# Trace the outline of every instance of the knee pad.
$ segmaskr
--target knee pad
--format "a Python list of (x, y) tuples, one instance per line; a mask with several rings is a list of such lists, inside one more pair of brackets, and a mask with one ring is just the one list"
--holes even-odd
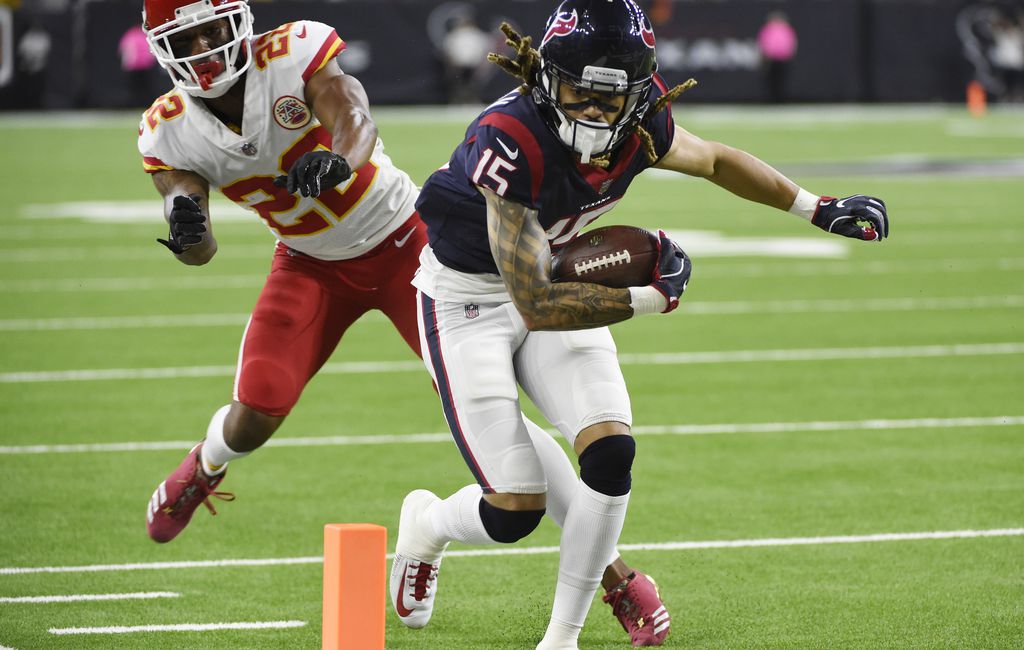
[(488, 535), (495, 541), (501, 543), (513, 543), (527, 536), (537, 527), (545, 513), (545, 509), (535, 510), (511, 511), (498, 508), (489, 503), (484, 499), (480, 499), (479, 512), (484, 527)]
[(580, 475), (583, 482), (592, 489), (607, 496), (621, 496), (629, 493), (631, 485), (631, 468), (635, 453), (635, 440), (630, 435), (612, 435), (595, 441), (588, 446), (579, 457)]

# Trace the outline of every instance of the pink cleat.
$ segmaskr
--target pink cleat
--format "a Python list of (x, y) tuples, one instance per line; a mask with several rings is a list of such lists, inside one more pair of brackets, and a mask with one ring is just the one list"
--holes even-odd
[(207, 476), (201, 468), (199, 458), (202, 442), (193, 448), (175, 471), (157, 487), (149, 502), (147, 509), (147, 532), (154, 541), (161, 543), (169, 542), (177, 536), (188, 524), (197, 507), (202, 503), (215, 515), (216, 511), (209, 501), (209, 495), (227, 501), (235, 500), (234, 494), (214, 491), (215, 487), (221, 482), (226, 472), (213, 477)]
[(602, 601), (611, 605), (613, 613), (630, 636), (633, 646), (661, 646), (670, 632), (670, 616), (660, 597), (656, 583), (650, 577), (635, 571), (630, 577), (606, 593)]

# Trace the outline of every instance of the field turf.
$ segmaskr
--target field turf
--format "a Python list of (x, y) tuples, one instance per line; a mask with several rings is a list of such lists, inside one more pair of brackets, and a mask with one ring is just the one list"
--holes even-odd
[[(690, 109), (680, 100), (675, 119), (696, 134), (733, 144), (777, 165), (810, 191), (838, 196), (864, 192), (885, 198), (892, 218), (892, 238), (880, 245), (840, 240), (785, 214), (745, 202), (704, 181), (655, 174), (639, 179), (617, 210), (600, 221), (674, 230), (694, 259), (694, 275), (682, 307), (672, 315), (641, 318), (613, 327), (633, 403), (638, 448), (630, 512), (620, 543), (625, 560), (657, 578), (674, 623), (666, 648), (1024, 648), (1024, 145), (1024, 112), (996, 111), (978, 120), (955, 108)], [(322, 525), (332, 522), (374, 522), (388, 527), (393, 548), (401, 499), (414, 487), (447, 494), (472, 480), (449, 437), (446, 428), (427, 374), (382, 316), (373, 313), (355, 326), (268, 447), (234, 463), (222, 487), (239, 495), (211, 518), (202, 508), (180, 539), (157, 546), (144, 533), (144, 509), (153, 489), (203, 435), (211, 412), (228, 401), (240, 333), (268, 268), (273, 239), (256, 217), (237, 218), (223, 199), (212, 203), (220, 254), (203, 268), (181, 266), (153, 239), (166, 235), (158, 199), (135, 151), (135, 115), (0, 116), (0, 648), (315, 648), (320, 640)], [(388, 611), (389, 650), (532, 650), (546, 626), (557, 566), (558, 529), (548, 521), (519, 545), (538, 554), (465, 556), (457, 544), (443, 566), (437, 610), (428, 629), (408, 630)], [(376, 115), (389, 154), (419, 184), (448, 157), (471, 115), (457, 112), (380, 110)], [(629, 647), (625, 633), (596, 599), (580, 647), (604, 650)], [(215, 624), (272, 623), (283, 627), (113, 633), (117, 627)], [(150, 598), (41, 602), (28, 597), (150, 593)]]

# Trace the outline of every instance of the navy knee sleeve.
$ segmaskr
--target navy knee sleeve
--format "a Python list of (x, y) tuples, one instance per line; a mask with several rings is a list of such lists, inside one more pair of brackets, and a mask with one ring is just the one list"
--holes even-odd
[(484, 499), (480, 499), (479, 512), (484, 527), (487, 533), (494, 541), (502, 543), (513, 543), (527, 536), (537, 527), (545, 513), (545, 509), (514, 511), (501, 509), (490, 504)]
[(587, 447), (579, 457), (580, 475), (583, 482), (592, 489), (608, 496), (621, 496), (629, 493), (631, 485), (631, 468), (635, 453), (635, 442), (631, 435), (613, 435), (596, 440)]

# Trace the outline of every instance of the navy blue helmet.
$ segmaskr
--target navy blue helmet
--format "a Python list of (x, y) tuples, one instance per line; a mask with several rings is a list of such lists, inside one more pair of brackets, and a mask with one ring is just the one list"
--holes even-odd
[[(539, 49), (541, 63), (534, 91), (535, 100), (540, 104), (546, 120), (565, 145), (579, 153), (583, 162), (614, 150), (633, 131), (643, 118), (656, 67), (655, 40), (651, 24), (638, 6), (631, 0), (564, 0), (548, 20)], [(567, 114), (559, 102), (559, 86), (566, 83), (576, 89), (625, 96), (625, 105), (613, 124), (574, 119)]]

